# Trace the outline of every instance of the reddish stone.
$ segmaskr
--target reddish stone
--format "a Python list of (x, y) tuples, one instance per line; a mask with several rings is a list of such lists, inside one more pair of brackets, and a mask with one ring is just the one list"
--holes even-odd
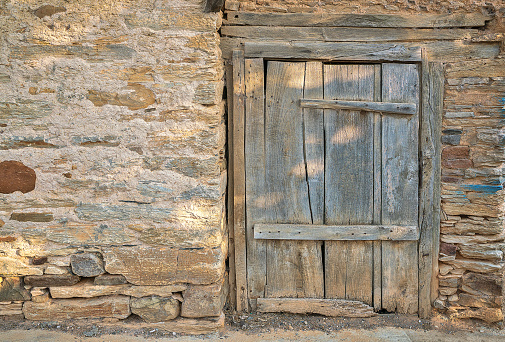
[(445, 243), (441, 242), (440, 245), (440, 253), (442, 253), (446, 255), (456, 255), (457, 247), (456, 245), (452, 244)]
[(441, 179), (442, 182), (447, 183), (459, 183), (460, 181), (460, 179), (455, 177), (443, 176)]
[(453, 159), (462, 159), (469, 158), (470, 147), (466, 146), (449, 146), (451, 147), (447, 147), (442, 150), (442, 159), (446, 160)]
[(36, 175), (34, 170), (26, 166), (22, 163), (17, 161), (5, 161), (0, 163), (0, 193), (9, 194), (18, 191), (25, 193), (32, 191), (35, 187)]
[(45, 5), (38, 8), (34, 11), (34, 15), (35, 15), (40, 18), (44, 18), (46, 16), (51, 16), (57, 13), (64, 12), (66, 11), (66, 8), (62, 7), (57, 7), (50, 5)]
[(451, 168), (456, 169), (464, 169), (473, 167), (473, 163), (471, 160), (467, 159), (453, 159), (451, 160), (444, 160), (442, 163), (443, 167)]
[(16, 237), (10, 236), (6, 236), (4, 237), (0, 237), (0, 242), (12, 242), (16, 241)]

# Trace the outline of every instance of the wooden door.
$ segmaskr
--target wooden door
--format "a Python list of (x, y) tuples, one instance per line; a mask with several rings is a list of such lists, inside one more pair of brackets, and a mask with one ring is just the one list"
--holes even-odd
[(358, 301), (389, 312), (414, 313), (418, 311), (418, 189), (419, 73), (417, 64), (384, 63), (380, 64), (336, 64), (311, 61), (306, 62), (266, 61), (260, 58), (245, 59), (245, 196), (248, 298), (253, 308), (260, 304), (268, 306), (276, 299), (313, 298)]

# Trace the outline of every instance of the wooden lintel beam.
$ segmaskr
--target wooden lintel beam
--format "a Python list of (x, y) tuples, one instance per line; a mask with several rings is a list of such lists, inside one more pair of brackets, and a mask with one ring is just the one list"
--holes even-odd
[(407, 115), (414, 115), (417, 111), (417, 105), (414, 103), (403, 103), (381, 102), (353, 101), (334, 100), (312, 99), (301, 99), (300, 102), (301, 107), (305, 108), (322, 109), (343, 109), (363, 111), (367, 111), (389, 113)]
[(383, 225), (315, 225), (290, 224), (254, 224), (254, 239), (261, 239), (290, 240), (308, 240), (363, 241), (392, 240), (390, 241), (415, 241), (419, 239), (419, 231), (417, 226)]
[(407, 15), (385, 14), (351, 14), (307, 13), (266, 13), (244, 12), (226, 12), (225, 25), (273, 26), (290, 26), (323, 27), (327, 26), (332, 27), (360, 27), (383, 28), (393, 27), (396, 28), (436, 28), (459, 27), (481, 27), (485, 25), (486, 20), (490, 20), (491, 17), (478, 13), (438, 14)]

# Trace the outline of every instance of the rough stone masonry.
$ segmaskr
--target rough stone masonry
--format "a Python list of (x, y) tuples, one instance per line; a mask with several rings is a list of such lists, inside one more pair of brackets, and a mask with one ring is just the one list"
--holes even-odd
[(123, 319), (134, 313), (148, 322), (174, 321), (174, 331), (200, 317), (203, 325), (212, 328), (222, 325), (226, 247), (224, 196), (226, 187), (224, 103), (222, 99), (223, 71), (217, 31), (221, 22), (221, 13), (204, 13), (205, 4), (196, 0), (20, 1), (0, 0), (0, 315), (22, 315), (33, 320), (105, 317)]
[[(222, 13), (204, 13), (205, 4), (198, 0), (0, 0), (0, 315), (20, 315), (35, 320), (97, 317), (123, 319), (134, 313), (149, 322), (172, 322), (173, 331), (200, 325), (200, 332), (223, 325), (222, 311), (225, 294), (225, 262), (227, 254), (224, 197), (226, 186), (224, 103), (222, 99), (223, 69), (218, 31)], [(486, 13), (492, 18), (479, 34), (452, 43), (450, 50), (437, 42), (430, 42), (437, 59), (446, 65), (443, 135), (442, 208), (439, 289), (435, 307), (457, 317), (475, 317), (494, 322), (502, 319), (503, 255), (505, 251), (503, 170), (504, 156), (503, 122), (505, 101), (504, 6), (500, 1), (430, 1), (426, 0), (366, 1), (259, 0), (255, 1), (225, 1), (226, 11), (345, 13)]]

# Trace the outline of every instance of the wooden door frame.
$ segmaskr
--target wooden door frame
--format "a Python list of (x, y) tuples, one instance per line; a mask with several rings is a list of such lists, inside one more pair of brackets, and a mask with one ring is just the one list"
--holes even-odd
[(354, 62), (403, 62), (416, 63), (420, 66), (421, 92), (419, 139), (419, 209), (418, 226), (421, 233), (418, 246), (419, 285), (418, 290), (419, 316), (423, 318), (431, 316), (432, 303), (436, 298), (438, 291), (438, 260), (440, 224), (441, 131), (443, 104), (444, 78), (443, 64), (430, 61), (425, 50), (418, 47), (406, 46), (399, 44), (314, 43), (258, 43), (246, 42), (243, 49), (233, 51), (232, 64), (227, 66), (226, 73), (228, 96), (228, 144), (229, 150), (228, 207), (230, 286), (230, 298), (237, 311), (249, 311), (247, 280), (245, 205), (245, 67), (244, 58), (291, 59)]

